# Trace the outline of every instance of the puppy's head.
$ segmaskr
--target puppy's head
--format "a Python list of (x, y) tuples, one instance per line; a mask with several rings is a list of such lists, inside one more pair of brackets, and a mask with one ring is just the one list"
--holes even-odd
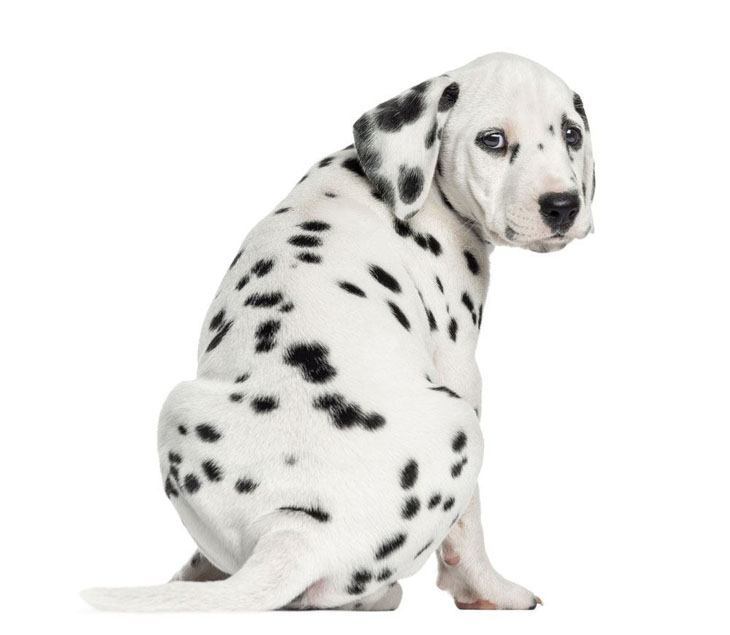
[(593, 228), (590, 207), (595, 185), (589, 126), (581, 98), (548, 70), (522, 57), (493, 53), (448, 74), (422, 83), (366, 113), (354, 124), (355, 145), (367, 175), (398, 218), (407, 219), (421, 208), (432, 186), (439, 188), (441, 197), (457, 211), (480, 227), (485, 237), (493, 243), (515, 245), (541, 252), (558, 250), (575, 238), (582, 238)]

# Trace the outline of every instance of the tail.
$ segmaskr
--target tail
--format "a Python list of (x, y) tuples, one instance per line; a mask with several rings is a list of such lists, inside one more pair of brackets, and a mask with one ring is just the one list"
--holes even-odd
[(317, 560), (312, 546), (300, 533), (280, 530), (265, 534), (258, 542), (253, 552), (241, 569), (225, 580), (209, 582), (170, 582), (159, 586), (118, 588), (93, 588), (82, 591), (81, 596), (96, 609), (110, 611), (145, 612), (172, 611), (262, 611), (276, 609), (286, 605), (320, 577), (316, 568)]

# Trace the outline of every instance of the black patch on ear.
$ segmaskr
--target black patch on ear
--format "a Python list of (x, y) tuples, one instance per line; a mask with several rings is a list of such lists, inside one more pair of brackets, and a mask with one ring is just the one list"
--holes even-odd
[(590, 130), (590, 129), (584, 106), (581, 97), (576, 93), (574, 93), (573, 98), (573, 104), (576, 111), (580, 116), (583, 121), (586, 132)]
[(424, 178), (423, 171), (418, 167), (409, 167), (405, 165), (401, 165), (399, 170), (398, 187), (400, 199), (403, 203), (408, 204), (415, 202), (422, 192), (424, 184)]
[(444, 112), (449, 110), (454, 106), (458, 99), (459, 95), (459, 85), (457, 82), (453, 82), (444, 89), (438, 104), (438, 112)]
[(511, 145), (509, 149), (510, 153), (509, 163), (512, 164), (515, 160), (519, 152), (520, 148), (520, 144), (519, 143)]
[(369, 271), (373, 278), (382, 285), (394, 293), (401, 293), (401, 287), (397, 280), (393, 276), (377, 265), (370, 265)]
[(425, 148), (430, 149), (435, 141), (437, 132), (438, 124), (437, 120), (435, 118), (433, 124), (429, 130), (425, 139)]
[(312, 383), (324, 383), (330, 381), (336, 374), (335, 368), (328, 362), (329, 349), (317, 341), (297, 344), (291, 345), (287, 350), (284, 356), (284, 362), (289, 365), (299, 368), (305, 380)]
[(405, 533), (399, 533), (381, 544), (376, 551), (375, 558), (376, 560), (380, 560), (384, 559), (400, 548), (405, 544), (407, 537)]
[(395, 207), (395, 194), (393, 185), (386, 177), (379, 175), (372, 177), (371, 181), (374, 187), (374, 196), (375, 192), (383, 202), (391, 208)]
[(410, 91), (403, 96), (391, 99), (379, 105), (375, 113), (375, 124), (382, 130), (388, 132), (395, 132), (401, 129), (403, 125), (411, 123), (419, 118), (425, 108), (425, 102), (421, 93), (417, 91)]
[(430, 85), (430, 80), (425, 80), (417, 85), (412, 87), (412, 90), (419, 93), (423, 93), (426, 92)]
[(315, 409), (327, 411), (331, 420), (338, 429), (346, 429), (358, 426), (366, 430), (375, 430), (385, 425), (385, 418), (381, 415), (377, 413), (365, 413), (359, 405), (348, 401), (340, 393), (327, 393), (316, 398), (313, 403)]

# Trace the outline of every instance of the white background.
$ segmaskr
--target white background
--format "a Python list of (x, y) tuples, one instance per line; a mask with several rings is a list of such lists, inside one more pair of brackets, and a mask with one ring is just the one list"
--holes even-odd
[[(17, 619), (13, 632), (69, 628), (83, 633), (214, 632), (490, 632), (499, 633), (728, 632), (728, 522), (728, 322), (728, 46), (725, 21), (711, 3), (610, 3), (610, 10), (588, 2), (306, 2), (289, 3), (127, 2), (2, 2), (0, 10), (0, 269), (2, 277), (1, 429), (3, 626)], [(435, 588), (435, 560), (405, 583), (401, 609), (389, 614), (340, 613), (128, 616), (93, 613), (76, 595), (85, 586), (163, 582), (192, 552), (191, 542), (163, 494), (156, 458), (156, 418), (165, 394), (177, 381), (194, 376), (198, 328), (220, 279), (246, 232), (283, 197), (313, 162), (350, 142), (350, 125), (365, 110), (406, 88), (496, 49), (519, 53), (550, 67), (583, 95), (593, 131), (597, 165), (596, 234), (556, 254), (540, 255), (503, 248), (496, 250), (479, 359), (485, 376), (486, 463), (481, 477), (488, 548), (497, 569), (541, 595), (546, 604), (533, 612), (458, 612), (447, 595)]]

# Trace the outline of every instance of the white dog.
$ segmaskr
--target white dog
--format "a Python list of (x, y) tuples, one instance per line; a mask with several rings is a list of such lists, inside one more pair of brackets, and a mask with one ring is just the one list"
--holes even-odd
[(148, 588), (87, 590), (83, 596), (95, 607), (114, 610), (263, 610), (281, 608), (328, 608), (395, 609), (400, 599), (399, 579), (415, 573), (435, 550), (439, 558), (439, 586), (453, 595), (459, 608), (534, 608), (539, 598), (495, 573), (484, 550), (477, 485), (483, 450), (479, 421), (481, 384), (474, 358), (488, 278), (488, 257), (493, 245), (513, 245), (550, 252), (590, 232), (594, 176), (589, 127), (580, 97), (544, 67), (514, 55), (494, 54), (420, 84), (364, 114), (354, 125), (355, 144), (316, 163), (286, 199), (251, 232), (233, 261), (209, 310), (200, 342), (198, 379), (177, 385), (166, 401), (160, 419), (159, 444), (165, 490), (200, 549), (170, 583)]

